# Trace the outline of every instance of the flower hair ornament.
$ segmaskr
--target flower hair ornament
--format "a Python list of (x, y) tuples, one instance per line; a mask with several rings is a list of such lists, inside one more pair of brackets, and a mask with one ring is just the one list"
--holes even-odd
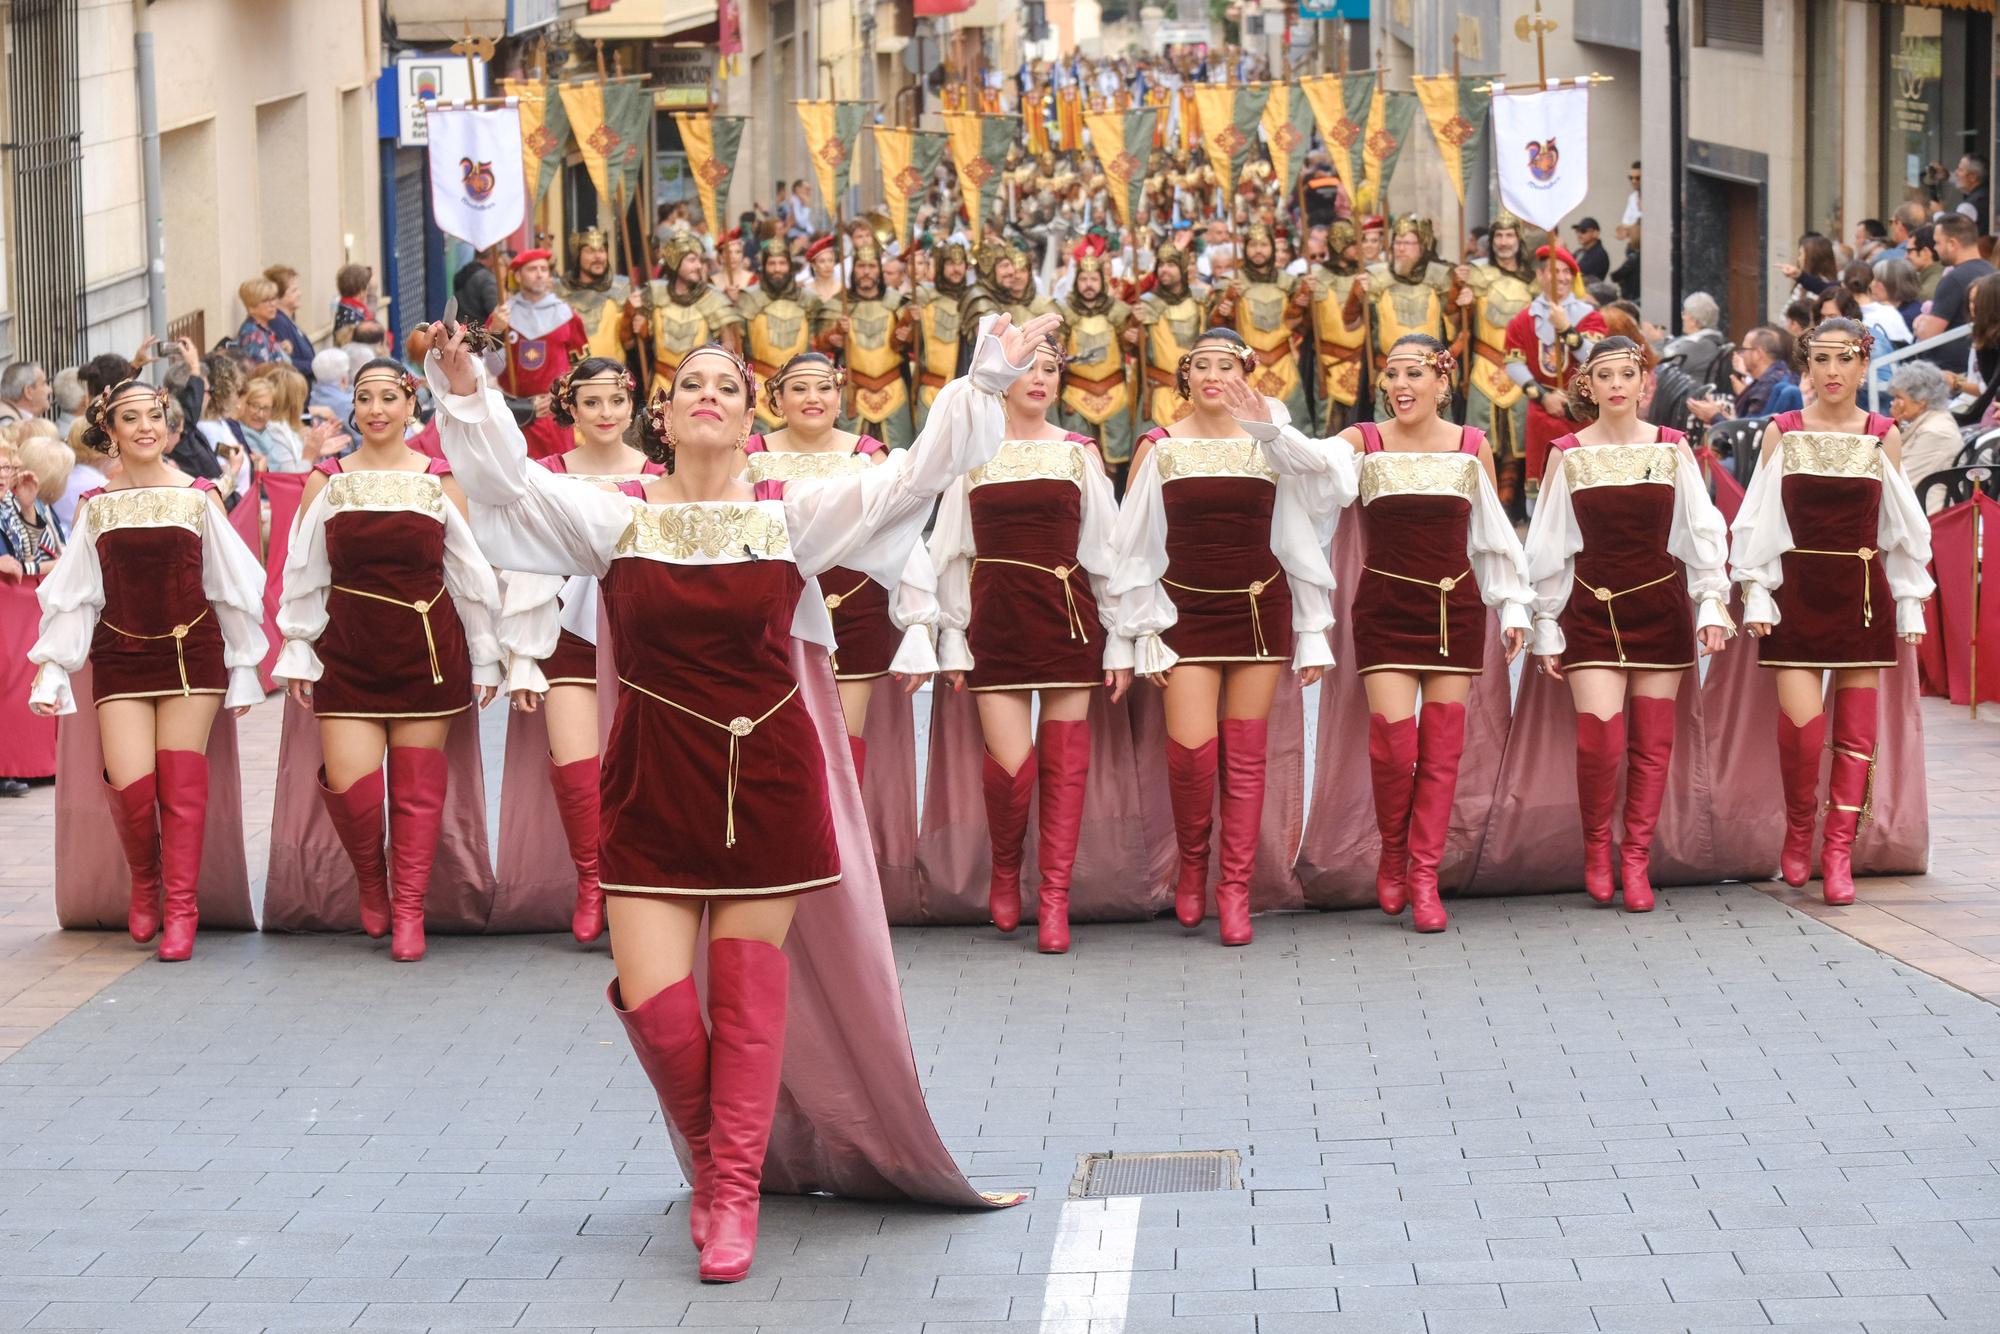
[[(660, 460), (669, 476), (674, 472), (676, 443), (673, 436), (671, 411), (672, 395), (669, 389), (657, 390), (642, 411), (646, 433), (659, 444), (663, 456)], [(754, 407), (758, 390), (756, 377), (744, 360), (724, 344), (708, 342), (685, 354), (676, 370), (676, 375), (694, 358), (705, 354), (724, 356), (735, 366), (745, 383), (746, 420), (742, 439), (737, 442), (739, 447), (748, 439), (754, 414), (750, 409)]]
[(1383, 362), (1384, 368), (1396, 361), (1409, 361), (1436, 370), (1440, 376), (1448, 378), (1456, 371), (1458, 364), (1457, 359), (1448, 348), (1431, 348), (1413, 344), (1392, 349)]
[(1808, 357), (1816, 347), (1822, 347), (1845, 363), (1871, 358), (1875, 339), (1871, 331), (1863, 330), (1857, 333), (1842, 329), (1831, 329), (1822, 334), (1818, 325), (1805, 336), (1804, 343)]
[(383, 365), (364, 368), (355, 378), (352, 387), (357, 392), (362, 384), (376, 380), (388, 380), (396, 384), (406, 396), (414, 399), (418, 395), (419, 385), (416, 379), (407, 369)]
[(786, 381), (795, 375), (814, 373), (826, 375), (832, 379), (836, 392), (843, 388), (847, 382), (846, 368), (837, 365), (823, 353), (808, 351), (795, 356), (763, 386), (767, 409), (774, 415), (779, 415), (779, 396)]
[(1595, 399), (1589, 388), (1589, 377), (1593, 368), (1600, 365), (1607, 365), (1623, 360), (1631, 361), (1643, 377), (1648, 369), (1644, 358), (1635, 346), (1634, 348), (1616, 348), (1600, 352), (1590, 358), (1572, 374), (1568, 386), (1568, 393), (1571, 398), (1588, 403), (1594, 403)]
[(608, 384), (621, 387), (630, 395), (636, 393), (637, 381), (629, 370), (601, 370), (589, 376), (581, 376), (580, 365), (573, 367), (557, 380), (551, 391), (552, 401), (570, 416), (574, 416), (577, 393), (582, 386), (588, 384)]

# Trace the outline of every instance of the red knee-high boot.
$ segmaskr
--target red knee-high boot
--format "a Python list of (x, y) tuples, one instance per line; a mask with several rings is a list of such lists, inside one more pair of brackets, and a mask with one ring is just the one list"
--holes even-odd
[(448, 764), (442, 750), (418, 747), (391, 747), (388, 752), (391, 863), (393, 871), (391, 958), (396, 962), (421, 961), (426, 949), (424, 916), (426, 895), (439, 835), (448, 779)]
[(105, 776), (104, 788), (130, 871), (130, 898), (128, 910), (128, 930), (135, 943), (150, 943), (161, 927), (162, 880), (157, 775), (150, 773), (121, 788), (113, 787)]
[(1624, 837), (1619, 847), (1625, 911), (1635, 913), (1653, 911), (1655, 898), (1649, 875), (1649, 856), (1667, 785), (1674, 742), (1676, 703), (1673, 699), (1636, 697), (1629, 701), (1627, 774), (1624, 813)]
[(693, 1174), (689, 1213), (690, 1236), (697, 1249), (707, 1244), (713, 1172), (710, 1154), (710, 1043), (691, 976), (663, 990), (631, 1010), (623, 1008), (619, 985), (615, 979), (607, 988), (607, 1000), (622, 1023), (632, 1047), (657, 1096), (664, 1115), (688, 1144)]
[(559, 766), (551, 763), (550, 772), (558, 810), (577, 875), (577, 888), (572, 920), (573, 938), (587, 945), (602, 933), (605, 919), (604, 895), (599, 882), (598, 840), (599, 836), (599, 760), (596, 756)]
[(1781, 710), (1777, 725), (1781, 773), (1787, 821), (1781, 857), (1781, 876), (1786, 883), (1795, 887), (1806, 885), (1812, 870), (1812, 845), (1818, 814), (1817, 787), (1820, 755), (1826, 733), (1826, 716), (1823, 712), (1802, 725), (1795, 725)]
[(1180, 864), (1175, 893), (1175, 913), (1180, 924), (1189, 929), (1199, 927), (1205, 917), (1216, 782), (1218, 740), (1212, 738), (1198, 747), (1188, 748), (1169, 738), (1166, 743), (1170, 798)]
[(1878, 722), (1878, 693), (1875, 687), (1836, 689), (1833, 708), (1833, 755), (1821, 856), (1824, 901), (1831, 905), (1852, 904), (1855, 893), (1852, 872), (1852, 846), (1859, 829), (1871, 810)]
[(858, 786), (865, 778), (865, 767), (867, 751), (867, 744), (864, 737), (850, 735), (848, 740)]
[(1021, 917), (1020, 880), (1025, 836), (1037, 767), (1033, 748), (1012, 775), (988, 754), (983, 757), (983, 792), (989, 828), (992, 868), (989, 889), (989, 911), (996, 926), (1004, 933), (1017, 929)]
[(709, 942), (709, 1008), (712, 1026), (709, 1069), (710, 1113), (709, 1147), (713, 1175), (708, 1240), (702, 1248), (699, 1276), (705, 1282), (737, 1282), (747, 1275), (754, 1259), (760, 1202), (761, 1174), (779, 1093), (786, 1029), (789, 965), (781, 949), (758, 941), (723, 939)]
[(1222, 720), (1220, 731), (1223, 777), (1221, 804), (1221, 841), (1216, 899), (1221, 943), (1228, 946), (1245, 945), (1253, 940), (1248, 881), (1254, 869), (1263, 806), (1268, 728), (1265, 720)]
[(327, 786), (325, 772), (322, 768), (317, 777), (323, 804), (355, 871), (358, 883), (360, 920), (366, 935), (377, 939), (389, 933), (390, 907), (385, 850), (384, 778), (380, 768), (357, 780), (342, 792), (334, 792)]
[(1604, 720), (1583, 712), (1576, 716), (1577, 752), (1576, 775), (1585, 846), (1585, 886), (1591, 898), (1601, 903), (1610, 903), (1616, 890), (1612, 864), (1612, 819), (1620, 764), (1626, 749), (1626, 723), (1622, 712)]
[(1466, 709), (1461, 703), (1424, 703), (1419, 724), (1418, 754), (1410, 810), (1408, 844), (1408, 885), (1414, 929), (1424, 934), (1443, 931), (1449, 920), (1439, 893), (1437, 870), (1446, 840), (1465, 737)]
[(198, 924), (197, 888), (201, 866), (209, 792), (208, 763), (204, 753), (164, 749), (156, 754), (160, 816), (160, 843), (165, 916), (157, 955), (161, 961), (185, 961), (191, 957)]
[(1415, 768), (1419, 750), (1417, 721), (1412, 717), (1391, 722), (1379, 714), (1370, 714), (1369, 751), (1374, 803), (1381, 843), (1376, 880), (1378, 902), (1383, 912), (1395, 917), (1403, 911), (1408, 895), (1408, 839)]
[(1069, 892), (1083, 812), (1090, 755), (1090, 737), (1088, 721), (1046, 721), (1041, 724), (1038, 749), (1039, 773), (1040, 884), (1038, 891), (1038, 949), (1043, 953), (1066, 954), (1070, 943), (1069, 918)]

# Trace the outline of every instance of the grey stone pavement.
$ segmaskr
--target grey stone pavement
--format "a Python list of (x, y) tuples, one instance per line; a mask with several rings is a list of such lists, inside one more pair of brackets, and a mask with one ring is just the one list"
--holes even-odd
[[(601, 997), (609, 960), (560, 938), (436, 939), (423, 966), (395, 967), (363, 939), (206, 935), (192, 965), (139, 964), (93, 991), (0, 1064), (0, 1329), (384, 1330), (729, 1328), (963, 1334), (1004, 1327), (1053, 1334), (1510, 1334), (1787, 1328), (1881, 1334), (1939, 1326), (2000, 1332), (2000, 1011), (1750, 886), (1668, 891), (1650, 917), (1599, 910), (1580, 895), (1458, 903), (1448, 933), (1418, 938), (1373, 912), (1259, 918), (1256, 944), (1232, 951), (1172, 924), (1078, 927), (1073, 955), (1046, 959), (986, 928), (895, 933), (916, 1055), (944, 1138), (982, 1187), (1031, 1189), (1030, 1204), (991, 1214), (772, 1198), (753, 1276), (734, 1288), (698, 1285), (684, 1224), (685, 1194), (651, 1095)], [(1990, 723), (1948, 729), (1928, 706), (1942, 855), (1931, 877), (1874, 886), (1891, 912), (1933, 882), (1962, 895), (1952, 929), (1972, 943), (2000, 756)], [(1243, 1156), (1241, 1190), (1070, 1201), (1066, 1192), (1083, 1153), (1233, 1148)]]

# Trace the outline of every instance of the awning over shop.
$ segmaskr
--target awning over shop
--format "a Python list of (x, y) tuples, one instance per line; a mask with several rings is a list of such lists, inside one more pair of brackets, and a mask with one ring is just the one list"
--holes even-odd
[(717, 21), (718, 6), (715, 0), (618, 0), (609, 11), (578, 19), (574, 25), (577, 37), (584, 40), (624, 40), (669, 37)]

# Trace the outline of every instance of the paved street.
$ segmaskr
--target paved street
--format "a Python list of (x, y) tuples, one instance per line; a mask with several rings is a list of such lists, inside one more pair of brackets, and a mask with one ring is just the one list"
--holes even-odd
[[(1078, 928), (1074, 954), (1049, 960), (988, 930), (900, 930), (896, 940), (919, 1062), (945, 1139), (983, 1187), (1032, 1189), (1033, 1203), (989, 1216), (772, 1199), (753, 1278), (732, 1289), (699, 1286), (656, 1106), (600, 996), (608, 962), (557, 938), (437, 939), (424, 966), (393, 967), (364, 940), (205, 935), (193, 966), (159, 966), (120, 938), (52, 935), (32, 925), (32, 837), (48, 823), (46, 789), (6, 810), (5, 1022), (47, 1025), (0, 1065), (0, 1329), (816, 1329), (967, 1333), (1003, 1325), (1065, 1334), (1716, 1330), (1768, 1325), (1877, 1334), (1920, 1328), (2000, 1329), (2000, 1017), (1978, 981), (2000, 921), (1991, 888), (2000, 727), (1927, 705), (1939, 847), (1933, 876), (1864, 886), (1860, 922), (1891, 947), (1962, 969), (1956, 988), (1750, 886), (1670, 891), (1650, 918), (1597, 910), (1580, 895), (1459, 904), (1448, 934), (1416, 938), (1373, 912), (1262, 918), (1253, 948), (1228, 952), (1167, 924)], [(1242, 1189), (1068, 1202), (1067, 1189), (1084, 1152), (1236, 1149)]]

